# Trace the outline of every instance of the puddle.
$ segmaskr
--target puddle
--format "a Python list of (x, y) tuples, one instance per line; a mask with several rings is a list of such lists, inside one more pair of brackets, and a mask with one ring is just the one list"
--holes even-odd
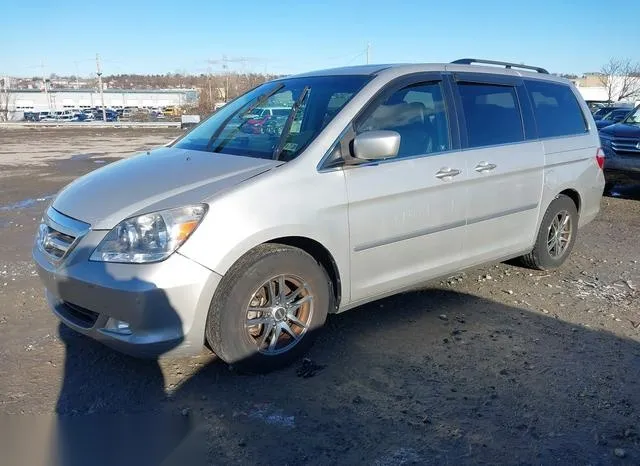
[(7, 212), (29, 208), (46, 201), (52, 199), (55, 195), (47, 195), (47, 196), (36, 198), (30, 198), (6, 205), (0, 206), (0, 212)]

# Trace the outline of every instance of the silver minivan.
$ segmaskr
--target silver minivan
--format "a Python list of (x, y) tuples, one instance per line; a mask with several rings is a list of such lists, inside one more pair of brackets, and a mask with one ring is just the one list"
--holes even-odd
[[(111, 347), (136, 356), (152, 357), (196, 354), (206, 345), (221, 359), (245, 371), (265, 372), (288, 364), (306, 352), (327, 317), (469, 267), (519, 257), (529, 268), (554, 269), (569, 256), (580, 228), (597, 216), (604, 187), (603, 160), (595, 124), (587, 105), (571, 83), (540, 68), (485, 60), (463, 59), (449, 64), (369, 65), (320, 71), (273, 80), (248, 91), (166, 146), (110, 164), (74, 181), (58, 193), (43, 217), (32, 252), (52, 310), (66, 325)], [(289, 107), (289, 115), (268, 131), (243, 127), (254, 108)]]

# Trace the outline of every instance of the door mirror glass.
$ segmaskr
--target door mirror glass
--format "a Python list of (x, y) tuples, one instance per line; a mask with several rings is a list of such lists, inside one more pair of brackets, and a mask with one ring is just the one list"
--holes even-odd
[(372, 131), (366, 131), (357, 135), (354, 140), (353, 145), (354, 156), (359, 159), (370, 160), (378, 160), (392, 158), (398, 154), (401, 138), (399, 132), (388, 130), (376, 130)]

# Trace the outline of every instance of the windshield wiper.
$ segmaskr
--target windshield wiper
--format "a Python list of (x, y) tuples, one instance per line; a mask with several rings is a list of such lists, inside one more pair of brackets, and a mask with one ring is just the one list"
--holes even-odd
[(300, 95), (293, 105), (290, 113), (283, 128), (279, 141), (273, 152), (273, 159), (278, 160), (285, 145), (289, 133), (295, 117), (299, 108), (306, 97), (310, 89), (310, 86), (305, 86)]
[[(284, 83), (280, 83), (280, 85), (275, 87), (271, 92), (266, 93), (261, 96), (252, 104), (241, 113), (244, 115), (251, 111), (266, 101), (266, 100), (279, 91), (284, 87)], [(210, 150), (214, 142), (220, 134), (226, 127), (230, 121), (242, 111), (242, 108), (237, 112), (233, 113), (222, 122), (222, 123), (214, 133), (207, 144), (206, 150)], [(224, 142), (222, 142), (211, 152), (218, 152), (223, 146)], [(228, 140), (238, 132), (240, 127), (238, 126), (233, 132), (227, 140)]]

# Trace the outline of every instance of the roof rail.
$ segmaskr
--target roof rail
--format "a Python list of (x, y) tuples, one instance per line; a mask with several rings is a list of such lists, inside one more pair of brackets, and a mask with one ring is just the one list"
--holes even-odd
[(467, 58), (463, 58), (450, 62), (453, 64), (464, 64), (466, 65), (474, 63), (484, 64), (499, 65), (505, 66), (505, 68), (509, 69), (513, 67), (531, 70), (538, 72), (538, 73), (549, 74), (549, 72), (544, 68), (526, 65), (507, 62), (498, 61), (482, 59)]

